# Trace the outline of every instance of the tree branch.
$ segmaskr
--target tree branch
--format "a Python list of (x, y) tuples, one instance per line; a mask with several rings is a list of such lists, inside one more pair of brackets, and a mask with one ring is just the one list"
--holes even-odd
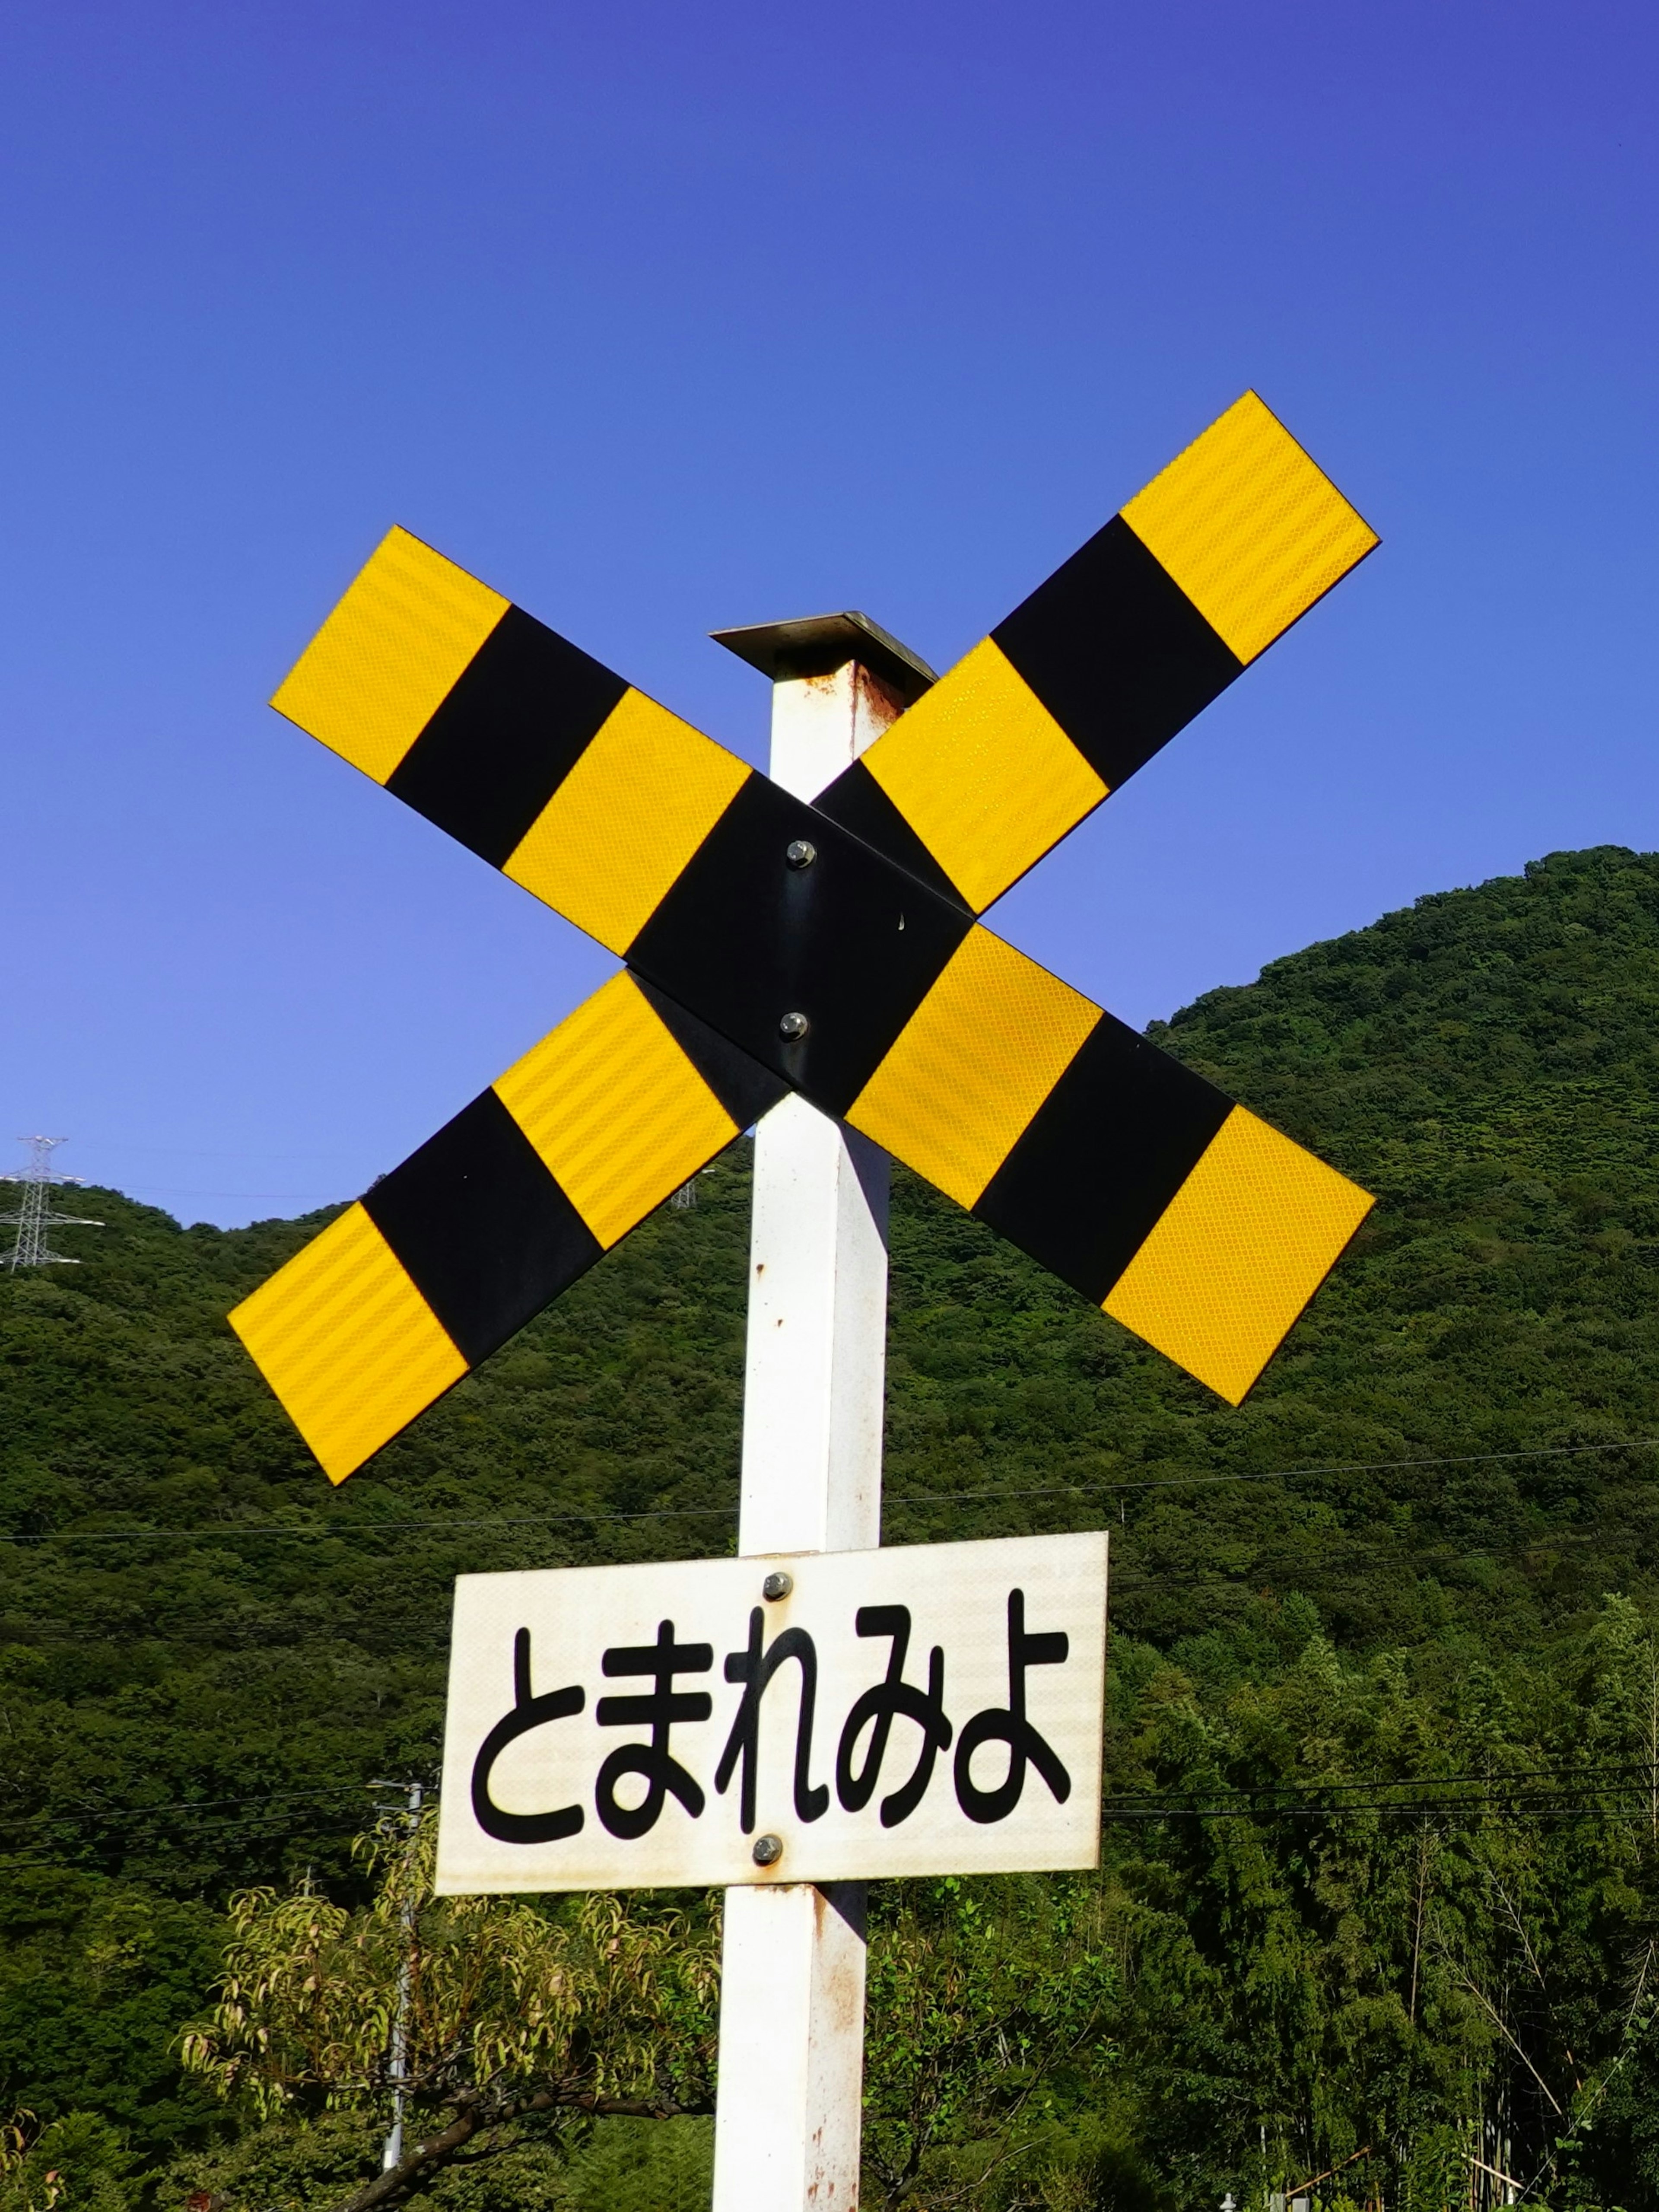
[(667, 2093), (652, 2098), (606, 2095), (567, 2081), (547, 2084), (536, 2090), (507, 2093), (494, 2098), (477, 2087), (455, 2092), (447, 2101), (456, 2118), (434, 2135), (418, 2143), (395, 2166), (380, 2173), (336, 2208), (334, 2212), (369, 2212), (398, 2198), (413, 2184), (457, 2163), (473, 2164), (500, 2154), (493, 2149), (462, 2160), (459, 2155), (481, 2130), (500, 2129), (534, 2115), (556, 2110), (579, 2112), (592, 2117), (624, 2117), (658, 2119), (708, 2115), (714, 2110), (711, 2099), (684, 2105)]
[(1541, 2074), (1506, 2024), (1494, 2004), (1468, 1975), (1459, 1976), (1462, 1984), (1486, 2010), (1495, 2024), (1538, 2083), (1559, 2118), (1565, 2118), (1563, 2109)]
[(428, 2142), (419, 2143), (396, 2165), (378, 2175), (337, 2209), (339, 2212), (370, 2212), (370, 2209), (398, 2196), (416, 2177), (441, 2168), (486, 2124), (478, 2108), (478, 2093), (468, 2093), (468, 2100), (450, 2125)]

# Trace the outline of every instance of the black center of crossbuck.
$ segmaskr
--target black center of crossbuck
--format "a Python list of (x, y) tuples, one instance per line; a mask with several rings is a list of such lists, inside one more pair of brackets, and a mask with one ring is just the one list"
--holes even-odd
[[(831, 1115), (845, 1114), (973, 925), (971, 918), (801, 801), (758, 775), (748, 781), (629, 951), (629, 967), (683, 1002)], [(796, 864), (794, 851), (804, 845), (813, 854), (810, 866)]]

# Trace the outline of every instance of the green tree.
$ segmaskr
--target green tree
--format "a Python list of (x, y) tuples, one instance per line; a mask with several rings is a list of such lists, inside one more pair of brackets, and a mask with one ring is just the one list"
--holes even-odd
[[(1225, 1410), (932, 1189), (895, 1177), (884, 1541), (1113, 1525), (1110, 1807), (1099, 1913), (1116, 1978), (1103, 2033), (1020, 2108), (1020, 2153), (983, 2176), (990, 2206), (1072, 2197), (1122, 2208), (1256, 2200), (1386, 2138), (1312, 2192), (1427, 2205), (1447, 2172), (1467, 2205), (1472, 2155), (1558, 2157), (1549, 2203), (1659, 2203), (1659, 2068), (1638, 1990), (1653, 1930), (1659, 1541), (1659, 857), (1601, 847), (1423, 901), (1202, 998), (1157, 1030), (1162, 1042), (1378, 1192), (1378, 1208), (1245, 1407)], [(179, 2067), (174, 2030), (208, 2006), (234, 1893), (313, 1884), (349, 1913), (368, 1909), (374, 1878), (349, 1852), (371, 1775), (430, 1772), (440, 1741), (450, 1589), (458, 1572), (720, 1553), (734, 1529), (749, 1197), (741, 1143), (701, 1183), (698, 1209), (661, 1212), (337, 1494), (331, 1492), (234, 1340), (223, 1316), (327, 1217), (222, 1231), (100, 1192), (77, 1268), (0, 1275), (0, 2112), (27, 2106), (37, 2129), (91, 2112), (140, 2160), (118, 2185), (131, 2195), (174, 2152), (210, 2178), (282, 2158), (288, 2180), (234, 2185), (251, 2203), (337, 2204), (362, 2177), (375, 2123), (298, 2094), (268, 2125), (210, 2142), (232, 2111)], [(495, 2188), (524, 2206), (576, 2185), (566, 2117), (547, 2142), (440, 2176), (430, 2192)], [(633, 2164), (702, 2156), (706, 2120), (601, 2124), (592, 2187), (645, 2189)], [(978, 2148), (937, 2126), (926, 2188), (970, 2173), (1002, 2124), (994, 2083)]]
[(352, 2212), (404, 2195), (451, 2168), (473, 2169), (545, 2142), (569, 2118), (619, 2115), (663, 2119), (711, 2110), (718, 1935), (712, 1919), (638, 1896), (521, 1901), (432, 1894), (436, 1817), (428, 1814), (410, 1844), (365, 1838), (362, 1854), (378, 1877), (370, 1903), (351, 1909), (303, 1888), (283, 1895), (266, 1887), (236, 1896), (217, 2004), (183, 2037), (185, 2060), (227, 2100), (268, 2122), (284, 2113), (350, 2115), (366, 2164), (390, 2109), (394, 2023), (404, 2006), (407, 2147), (400, 2162), (349, 2192)]
[(95, 2113), (76, 2112), (65, 2114), (41, 2130), (28, 2125), (34, 2116), (21, 2112), (0, 2130), (0, 2212), (129, 2212), (131, 2173), (139, 2162), (115, 2127)]
[(1647, 1643), (1632, 1608), (1615, 1596), (1602, 1607), (1571, 1665), (1524, 1686), (1529, 1711), (1478, 1664), (1449, 1683), (1386, 1652), (1357, 1662), (1297, 1624), (1279, 1657), (1224, 1669), (1213, 1637), (1168, 1657), (1118, 1644), (1111, 1787), (1133, 1784), (1134, 1816), (1109, 1836), (1106, 1931), (1124, 1958), (1124, 2001), (1110, 2017), (1151, 2163), (1191, 2198), (1297, 2187), (1326, 2173), (1405, 2207), (1431, 2200), (1450, 2144), (1462, 2162), (1460, 2188), (1553, 2175), (1593, 2203), (1659, 2198), (1659, 2163), (1629, 2117), (1659, 2090), (1659, 2057), (1650, 2044), (1659, 1876), (1649, 1824), (1642, 1711), (1628, 1688), (1644, 1680)]
[(46, 1863), (0, 1861), (0, 2108), (16, 2104), (50, 2120), (89, 2106), (101, 2112), (143, 2160), (176, 2143), (204, 2138), (214, 2123), (213, 2100), (204, 2084), (180, 2071), (177, 2028), (220, 1963), (224, 1929), (219, 1915), (200, 1903), (161, 1896), (143, 1885)]
[(1100, 1891), (1092, 1879), (1018, 1877), (971, 1881), (953, 1878), (878, 1885), (872, 1893), (866, 2053), (864, 2155), (866, 2199), (892, 2210), (913, 2197), (932, 2208), (985, 2202), (1004, 2175), (1051, 2160), (1069, 2113), (1097, 2094), (1101, 2069), (1110, 2056), (1105, 2027), (1117, 1990), (1115, 1963), (1107, 1945)]
[[(335, 1904), (310, 1887), (238, 1895), (216, 2005), (183, 2036), (186, 2064), (251, 2124), (234, 2146), (175, 2169), (228, 2207), (273, 2203), (357, 2212), (397, 2199), (462, 2207), (476, 2169), (490, 2166), (489, 2201), (602, 2203), (619, 2191), (682, 2196), (706, 2182), (708, 2141), (695, 2130), (592, 2132), (593, 2120), (678, 2121), (712, 2112), (718, 1928), (712, 1904), (596, 1894), (556, 1900), (434, 1897), (430, 1889), (436, 1820), (428, 1814), (412, 1849), (379, 1836), (363, 1839), (374, 1893), (362, 1907)], [(1028, 1878), (884, 1885), (877, 1891), (872, 1931), (866, 2069), (866, 2163), (878, 2202), (897, 2207), (925, 2184), (930, 2205), (976, 2203), (1002, 2170), (1065, 2150), (1066, 2112), (1089, 2092), (1104, 2051), (1103, 2018), (1115, 1984), (1094, 1882)], [(392, 2087), (388, 2063), (401, 1987), (405, 1990), (410, 2148), (390, 2172), (365, 2175), (386, 2125)]]

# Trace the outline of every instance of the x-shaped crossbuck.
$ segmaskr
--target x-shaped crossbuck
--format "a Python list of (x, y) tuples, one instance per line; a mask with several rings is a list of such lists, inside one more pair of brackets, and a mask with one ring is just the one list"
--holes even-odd
[(1378, 542), (1256, 395), (1248, 392), (809, 804), (791, 795), (410, 535), (394, 528), (357, 576), (272, 702), (296, 723), (625, 960), (622, 971), (235, 1310), (231, 1322), (331, 1478), (338, 1482), (513, 1334), (790, 1089), (888, 1150), (1232, 1403), (1240, 1402), (1373, 1203), (1369, 1195), (981, 926), (975, 918), (1224, 689)]

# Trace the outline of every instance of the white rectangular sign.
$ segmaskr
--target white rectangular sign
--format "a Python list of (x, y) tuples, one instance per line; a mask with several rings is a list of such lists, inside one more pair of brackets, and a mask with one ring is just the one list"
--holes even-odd
[(456, 1585), (436, 1886), (445, 1894), (781, 1881), (1093, 1866), (1098, 1856), (1108, 1537), (1087, 1534), (686, 1563), (465, 1576)]

